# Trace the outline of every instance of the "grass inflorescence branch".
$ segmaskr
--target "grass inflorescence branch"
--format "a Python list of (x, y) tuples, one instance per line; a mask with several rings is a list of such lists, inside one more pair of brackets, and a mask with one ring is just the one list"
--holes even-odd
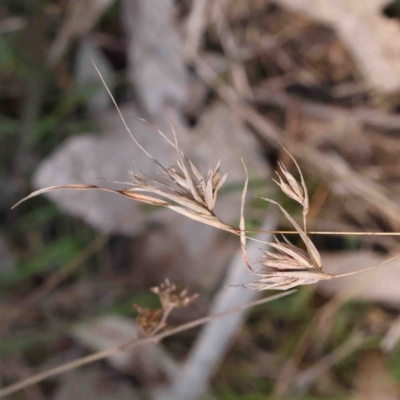
[[(172, 126), (173, 139), (169, 138), (157, 128), (159, 135), (175, 149), (177, 159), (174, 165), (164, 166), (143, 148), (131, 131), (99, 70), (95, 67), (120, 116), (125, 128), (135, 143), (159, 168), (161, 175), (161, 180), (150, 179), (131, 172), (131, 182), (121, 182), (128, 187), (120, 190), (115, 190), (95, 185), (75, 184), (49, 187), (35, 191), (15, 204), (13, 208), (32, 197), (56, 190), (68, 189), (73, 190), (99, 190), (114, 193), (139, 202), (167, 208), (188, 218), (213, 227), (239, 236), (244, 263), (256, 280), (241, 284), (247, 288), (259, 291), (272, 289), (277, 290), (287, 290), (300, 285), (312, 284), (322, 280), (328, 280), (360, 273), (384, 264), (400, 256), (397, 255), (381, 263), (359, 271), (338, 275), (333, 275), (323, 271), (323, 262), (319, 252), (308, 234), (377, 235), (400, 235), (400, 232), (333, 232), (307, 231), (307, 217), (309, 209), (309, 195), (302, 172), (295, 158), (286, 150), (297, 169), (298, 179), (291, 173), (283, 163), (278, 163), (279, 170), (275, 182), (285, 195), (299, 204), (302, 208), (302, 223), (298, 223), (282, 205), (273, 199), (263, 197), (263, 200), (278, 207), (295, 230), (283, 231), (277, 230), (271, 231), (246, 230), (245, 225), (244, 209), (248, 184), (247, 169), (243, 161), (246, 177), (241, 200), (239, 229), (222, 221), (214, 211), (218, 198), (218, 193), (228, 176), (220, 173), (221, 163), (205, 171), (192, 163), (180, 149), (177, 136)], [(275, 300), (294, 292), (292, 291), (259, 300), (221, 313), (212, 315), (172, 328), (168, 327), (167, 320), (170, 313), (175, 308), (185, 306), (195, 299), (197, 295), (187, 296), (187, 290), (178, 290), (176, 286), (168, 281), (151, 290), (159, 296), (161, 307), (158, 311), (136, 306), (138, 313), (136, 321), (140, 332), (139, 336), (128, 343), (73, 361), (35, 375), (0, 391), (0, 398), (48, 378), (53, 377), (83, 365), (106, 358), (121, 351), (152, 342), (158, 342), (164, 338), (198, 326), (231, 313), (243, 310), (253, 306)], [(255, 240), (269, 247), (258, 262), (260, 269), (256, 269), (249, 258), (246, 249), (246, 240)], [(274, 241), (266, 242), (248, 235), (260, 232), (282, 234), (282, 238), (276, 237)], [(284, 235), (297, 234), (303, 243), (302, 247), (295, 246)]]

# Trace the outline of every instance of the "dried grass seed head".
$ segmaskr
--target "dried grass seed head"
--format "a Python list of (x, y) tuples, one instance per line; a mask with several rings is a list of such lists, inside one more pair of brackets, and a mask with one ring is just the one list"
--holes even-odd
[[(305, 205), (305, 198), (303, 189), (295, 179), (288, 171), (285, 166), (285, 165), (278, 161), (278, 165), (284, 178), (277, 172), (276, 173), (279, 179), (279, 182), (275, 180), (274, 181), (289, 198), (291, 198), (299, 203), (303, 206)], [(285, 181), (286, 178), (287, 184)]]
[(284, 237), (285, 243), (281, 242), (275, 237), (275, 243), (271, 242), (268, 243), (269, 246), (277, 250), (277, 252), (264, 251), (264, 256), (259, 263), (266, 267), (277, 268), (283, 270), (309, 269), (312, 270), (316, 269), (308, 253), (288, 241)]
[(286, 290), (301, 285), (313, 284), (321, 280), (326, 280), (358, 274), (386, 263), (400, 256), (400, 255), (392, 257), (381, 263), (362, 270), (338, 275), (329, 274), (322, 271), (322, 262), (320, 254), (312, 241), (308, 238), (306, 230), (306, 217), (308, 210), (308, 194), (302, 173), (295, 159), (288, 153), (295, 163), (301, 178), (301, 186), (281, 163), (279, 166), (287, 181), (286, 184), (279, 175), (280, 183), (277, 182), (285, 194), (299, 202), (303, 205), (303, 211), (304, 231), (280, 204), (272, 199), (264, 198), (267, 202), (277, 205), (288, 220), (292, 224), (306, 246), (307, 252), (290, 243), (284, 236), (284, 243), (275, 238), (275, 243), (271, 242), (265, 243), (276, 250), (276, 252), (264, 251), (264, 255), (259, 262), (262, 267), (261, 271), (257, 271), (253, 270), (249, 263), (245, 247), (246, 240), (243, 234), (244, 230), (243, 208), (244, 200), (242, 204), (241, 223), (240, 228), (242, 233), (241, 238), (244, 257), (247, 265), (252, 273), (257, 276), (258, 280), (242, 285), (248, 288), (260, 291), (269, 289), (282, 290)]
[[(301, 182), (299, 183), (281, 162), (279, 166), (282, 176), (278, 172), (279, 182), (275, 181), (285, 194), (301, 204), (303, 208), (303, 213), (304, 229), (302, 229), (281, 204), (271, 199), (263, 198), (267, 202), (277, 205), (285, 216), (294, 227), (304, 243), (307, 251), (301, 249), (291, 243), (284, 237), (284, 243), (275, 238), (275, 242), (271, 242), (265, 243), (270, 247), (274, 248), (277, 252), (264, 251), (264, 255), (260, 261), (262, 267), (261, 271), (255, 271), (250, 265), (245, 248), (245, 241), (242, 234), (242, 246), (246, 263), (252, 273), (258, 277), (258, 280), (244, 285), (246, 287), (257, 290), (265, 290), (269, 289), (286, 290), (296, 286), (314, 283), (322, 279), (330, 279), (334, 276), (322, 272), (322, 261), (319, 253), (315, 246), (306, 234), (306, 216), (308, 212), (308, 194), (302, 173), (296, 161), (291, 154), (287, 152), (294, 162), (299, 172)], [(244, 222), (241, 220), (241, 230), (244, 231)]]
[(150, 289), (153, 293), (157, 294), (160, 300), (162, 307), (164, 311), (187, 306), (197, 298), (199, 294), (195, 294), (188, 296), (188, 290), (187, 288), (180, 290), (177, 285), (172, 283), (167, 279), (158, 286), (154, 287)]
[(282, 162), (277, 162), (280, 169), (282, 176), (276, 171), (279, 181), (273, 180), (289, 198), (291, 198), (301, 204), (303, 208), (303, 215), (306, 216), (308, 212), (309, 208), (309, 202), (308, 191), (304, 179), (302, 172), (297, 162), (290, 152), (283, 148), (293, 161), (298, 171), (300, 178), (300, 182), (297, 181)]
[[(312, 268), (318, 271), (322, 271), (322, 260), (320, 255), (317, 249), (314, 244), (307, 235), (307, 234), (297, 223), (283, 207), (277, 202), (271, 199), (263, 198), (267, 202), (277, 205), (285, 216), (293, 226), (299, 235), (306, 247), (308, 256), (310, 264)], [(296, 247), (295, 246), (286, 241), (286, 244), (291, 245), (289, 246)], [(273, 242), (272, 247), (276, 246)], [(297, 248), (299, 252), (302, 249)]]
[(213, 211), (217, 198), (218, 192), (228, 176), (226, 175), (220, 176), (220, 162), (215, 169), (210, 169), (208, 174), (202, 173), (185, 157), (178, 147), (177, 149), (179, 156), (177, 167), (170, 167), (166, 168), (158, 163), (161, 169), (162, 176), (166, 177), (166, 183), (141, 177), (133, 173), (133, 183), (129, 183), (132, 187), (129, 191), (135, 194), (142, 192), (158, 196), (166, 202), (165, 207), (198, 221), (216, 228), (236, 233), (235, 229), (218, 218)]
[(268, 290), (287, 290), (302, 285), (313, 284), (321, 280), (333, 279), (335, 276), (316, 271), (304, 270), (295, 271), (297, 270), (283, 271), (276, 270), (263, 273), (256, 273), (260, 277), (256, 281), (247, 283), (243, 286), (247, 288), (259, 291)]
[[(214, 170), (210, 168), (208, 174), (200, 173), (193, 163), (188, 160), (182, 155), (183, 162), (177, 162), (178, 168), (172, 167), (165, 169), (165, 176), (180, 189), (180, 193), (198, 203), (203, 208), (205, 207), (211, 215), (216, 203), (218, 191), (224, 183), (227, 177), (226, 174), (221, 177), (220, 172), (220, 161)], [(183, 164), (186, 162), (187, 165)]]
[(259, 277), (257, 281), (246, 284), (246, 287), (260, 291), (272, 289), (281, 290), (286, 290), (297, 286), (315, 283), (320, 280), (324, 280), (333, 278), (331, 274), (327, 274), (316, 268), (308, 253), (287, 241), (285, 237), (285, 243), (284, 243), (275, 238), (276, 242), (271, 242), (267, 244), (274, 248), (277, 252), (265, 251), (259, 263), (262, 267), (261, 271), (256, 271), (253, 273)]
[(163, 182), (137, 175), (131, 171), (133, 182), (113, 182), (131, 186), (121, 190), (110, 189), (94, 185), (76, 184), (49, 187), (35, 191), (14, 205), (13, 208), (28, 199), (47, 192), (62, 189), (85, 190), (100, 190), (122, 195), (130, 199), (149, 204), (168, 208), (187, 217), (213, 227), (234, 233), (239, 233), (236, 229), (220, 220), (213, 212), (217, 199), (218, 192), (228, 176), (220, 174), (220, 163), (213, 169), (209, 169), (208, 173), (201, 173), (191, 161), (187, 159), (178, 146), (178, 142), (174, 131), (175, 144), (169, 139), (157, 128), (158, 133), (176, 149), (178, 157), (177, 166), (166, 168), (139, 145), (142, 150), (154, 161), (161, 170), (161, 174), (167, 179)]
[(134, 307), (138, 313), (138, 314), (135, 320), (138, 325), (143, 332), (143, 333), (148, 334), (154, 331), (159, 325), (162, 319), (163, 311), (162, 309), (153, 310), (149, 308), (143, 307), (138, 306), (140, 305), (134, 304)]
[(168, 208), (187, 217), (213, 227), (237, 234), (238, 230), (223, 222), (215, 215), (213, 211), (217, 198), (218, 191), (226, 179), (226, 175), (220, 177), (219, 162), (215, 170), (210, 169), (208, 175), (200, 173), (193, 163), (188, 160), (179, 148), (177, 136), (172, 125), (173, 141), (168, 138), (161, 130), (153, 126), (163, 139), (167, 141), (176, 151), (178, 156), (177, 168), (166, 168), (149, 153), (138, 141), (130, 129), (117, 103), (96, 65), (93, 64), (113, 103), (127, 132), (141, 151), (161, 168), (162, 173), (168, 178), (170, 184), (165, 184), (133, 174), (134, 182), (129, 182), (130, 188), (119, 190), (114, 190), (94, 185), (75, 184), (49, 187), (35, 191), (15, 204), (13, 208), (32, 197), (55, 190), (63, 189), (84, 190), (99, 190), (119, 194), (137, 201)]

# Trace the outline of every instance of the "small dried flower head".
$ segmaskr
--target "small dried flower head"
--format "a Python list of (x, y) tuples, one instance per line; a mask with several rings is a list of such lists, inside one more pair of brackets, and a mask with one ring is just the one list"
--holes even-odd
[(197, 298), (198, 294), (187, 296), (188, 290), (187, 288), (180, 291), (176, 285), (171, 283), (166, 279), (163, 283), (158, 286), (151, 288), (151, 291), (159, 296), (160, 300), (163, 310), (170, 310), (176, 308), (185, 307)]
[(134, 308), (137, 310), (138, 314), (136, 318), (136, 322), (144, 333), (149, 333), (155, 330), (159, 325), (161, 321), (163, 312), (161, 309), (153, 310), (148, 308), (144, 308), (134, 304)]
[(300, 168), (293, 156), (289, 152), (285, 150), (293, 160), (296, 166), (300, 176), (301, 182), (299, 183), (287, 169), (283, 163), (279, 162), (278, 163), (282, 176), (277, 172), (276, 173), (280, 181), (273, 180), (289, 198), (291, 198), (301, 204), (303, 208), (303, 214), (307, 215), (309, 208), (309, 204), (308, 193), (302, 173)]

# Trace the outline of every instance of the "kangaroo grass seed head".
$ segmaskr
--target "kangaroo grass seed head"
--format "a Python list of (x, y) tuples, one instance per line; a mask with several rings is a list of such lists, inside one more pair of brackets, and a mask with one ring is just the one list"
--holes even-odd
[(265, 290), (269, 289), (286, 290), (299, 285), (309, 284), (314, 283), (322, 279), (331, 279), (333, 275), (322, 273), (322, 261), (319, 253), (315, 246), (308, 237), (306, 231), (306, 223), (305, 219), (308, 212), (308, 192), (300, 169), (295, 159), (288, 153), (295, 163), (301, 177), (301, 183), (298, 183), (295, 178), (291, 175), (283, 164), (279, 163), (280, 170), (286, 181), (278, 174), (280, 182), (275, 181), (284, 193), (301, 204), (303, 208), (304, 228), (303, 230), (284, 208), (277, 202), (271, 199), (263, 198), (267, 202), (277, 205), (298, 233), (305, 245), (307, 252), (292, 244), (284, 237), (284, 243), (275, 238), (275, 242), (266, 242), (268, 246), (274, 248), (277, 252), (264, 251), (264, 255), (259, 262), (262, 267), (261, 271), (255, 271), (251, 266), (247, 254), (245, 246), (244, 229), (243, 206), (244, 200), (242, 200), (241, 224), (240, 227), (242, 234), (242, 245), (243, 253), (246, 264), (253, 274), (257, 276), (259, 280), (243, 285), (246, 287), (257, 290)]
[(287, 290), (302, 285), (313, 284), (321, 280), (333, 279), (335, 276), (321, 272), (305, 270), (297, 270), (281, 271), (278, 269), (274, 269), (264, 273), (260, 272), (257, 272), (258, 280), (244, 284), (243, 286), (247, 288), (259, 291), (268, 290)]
[(303, 262), (304, 266), (309, 269), (313, 269), (317, 271), (322, 271), (322, 261), (319, 253), (312, 241), (309, 238), (306, 231), (306, 218), (309, 207), (309, 200), (308, 191), (304, 181), (303, 175), (299, 166), (293, 156), (285, 149), (294, 162), (299, 172), (301, 179), (301, 183), (298, 183), (294, 177), (290, 174), (282, 163), (279, 163), (279, 166), (288, 183), (285, 183), (279, 174), (280, 183), (275, 181), (285, 194), (289, 197), (299, 202), (303, 208), (303, 228), (301, 228), (281, 204), (271, 199), (265, 198), (262, 199), (268, 202), (277, 205), (285, 216), (293, 226), (298, 233), (304, 244), (307, 250), (307, 256), (303, 255), (306, 254), (299, 248), (293, 245), (284, 237), (285, 243), (281, 243), (276, 239), (276, 243), (268, 244), (278, 250), (282, 254), (293, 257), (292, 261), (294, 266), (298, 262)]
[(213, 212), (217, 199), (218, 191), (226, 180), (226, 175), (220, 176), (220, 163), (213, 169), (209, 169), (208, 173), (200, 172), (190, 160), (184, 154), (179, 147), (177, 136), (172, 125), (173, 141), (168, 138), (162, 131), (154, 127), (161, 137), (165, 140), (177, 151), (177, 166), (166, 168), (147, 151), (138, 141), (130, 129), (113, 96), (96, 65), (94, 66), (101, 79), (115, 106), (125, 128), (138, 148), (160, 168), (162, 174), (167, 180), (167, 184), (136, 175), (132, 172), (133, 182), (128, 183), (131, 187), (121, 190), (114, 190), (94, 185), (76, 184), (49, 187), (35, 191), (15, 204), (12, 208), (33, 197), (50, 191), (62, 189), (85, 190), (100, 190), (122, 195), (131, 199), (150, 204), (169, 208), (190, 218), (211, 226), (237, 234), (239, 231), (221, 221)]
[(176, 166), (171, 166), (167, 168), (159, 164), (162, 176), (165, 178), (165, 183), (159, 181), (141, 177), (131, 171), (133, 179), (131, 191), (135, 193), (142, 192), (158, 196), (167, 202), (166, 207), (174, 211), (182, 214), (192, 219), (199, 221), (217, 228), (234, 232), (234, 228), (224, 223), (217, 217), (213, 211), (217, 200), (217, 195), (219, 190), (225, 182), (227, 175), (220, 176), (220, 163), (213, 169), (209, 169), (208, 173), (200, 172), (191, 161), (186, 158), (179, 148), (174, 146), (178, 153), (179, 158)]
[(276, 252), (264, 250), (262, 258), (258, 262), (263, 268), (259, 271), (252, 270), (253, 274), (257, 276), (257, 281), (244, 284), (245, 287), (259, 291), (272, 289), (281, 290), (286, 290), (300, 285), (313, 284), (320, 280), (333, 279), (333, 275), (322, 272), (322, 268), (315, 264), (309, 253), (292, 244), (285, 239), (285, 243), (281, 242), (276, 237), (274, 242), (265, 243), (276, 250)]
[(164, 169), (165, 175), (169, 180), (179, 188), (179, 193), (182, 195), (195, 201), (203, 208), (207, 209), (211, 215), (215, 206), (217, 198), (218, 191), (224, 183), (227, 177), (227, 175), (220, 176), (220, 161), (214, 170), (210, 168), (207, 174), (203, 173), (200, 173), (193, 163), (183, 157), (183, 162), (177, 162), (178, 168), (171, 167)]
[(138, 175), (131, 171), (132, 182), (122, 182), (130, 187), (120, 190), (109, 189), (95, 185), (75, 184), (49, 187), (35, 191), (15, 204), (12, 208), (31, 198), (41, 194), (61, 189), (84, 190), (99, 190), (122, 195), (130, 199), (145, 203), (168, 208), (187, 217), (213, 227), (238, 234), (238, 230), (220, 220), (213, 211), (217, 200), (218, 192), (226, 180), (227, 176), (220, 173), (220, 161), (214, 169), (210, 168), (207, 173), (198, 169), (183, 153), (179, 148), (177, 139), (174, 131), (174, 142), (168, 139), (160, 130), (156, 131), (175, 148), (178, 158), (176, 166), (165, 167), (151, 156), (146, 150), (140, 147), (157, 165), (160, 169), (161, 176), (165, 178), (163, 182)]
[(264, 255), (260, 263), (267, 267), (277, 268), (282, 270), (289, 269), (297, 270), (298, 269), (308, 269), (312, 270), (314, 269), (318, 270), (318, 267), (315, 266), (308, 253), (296, 246), (292, 244), (284, 237), (285, 243), (281, 242), (275, 237), (275, 243), (271, 242), (268, 243), (269, 246), (274, 248), (278, 251), (275, 253), (268, 251), (264, 251)]
[(243, 213), (244, 203), (247, 186), (247, 179), (243, 190), (240, 226), (242, 250), (245, 262), (252, 274), (256, 276), (258, 280), (241, 285), (247, 288), (259, 291), (272, 289), (279, 290), (286, 290), (298, 286), (312, 284), (322, 280), (328, 280), (357, 274), (387, 263), (400, 255), (392, 257), (379, 264), (357, 271), (339, 275), (334, 275), (323, 272), (321, 256), (313, 243), (308, 236), (306, 230), (306, 216), (308, 212), (308, 192), (300, 169), (296, 161), (290, 153), (285, 150), (293, 160), (299, 172), (302, 181), (298, 183), (281, 162), (279, 167), (286, 181), (278, 174), (280, 182), (275, 181), (284, 193), (301, 204), (303, 208), (303, 218), (304, 228), (300, 227), (281, 204), (271, 199), (262, 198), (266, 201), (277, 206), (297, 231), (305, 246), (306, 251), (292, 244), (283, 236), (283, 243), (276, 238), (274, 242), (264, 243), (275, 250), (275, 252), (264, 250), (263, 255), (258, 262), (261, 266), (259, 272), (253, 269), (248, 258), (246, 249), (245, 223)]

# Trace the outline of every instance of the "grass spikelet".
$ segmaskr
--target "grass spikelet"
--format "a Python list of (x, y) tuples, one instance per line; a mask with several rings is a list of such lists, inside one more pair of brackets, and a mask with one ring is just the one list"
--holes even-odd
[(338, 275), (333, 275), (322, 271), (322, 259), (316, 247), (307, 234), (306, 229), (306, 218), (309, 208), (308, 193), (301, 170), (292, 155), (286, 150), (285, 150), (293, 160), (298, 170), (300, 177), (300, 184), (287, 169), (284, 164), (278, 163), (282, 176), (278, 172), (279, 182), (274, 180), (284, 193), (289, 197), (301, 204), (303, 208), (303, 212), (304, 230), (300, 227), (280, 203), (268, 198), (262, 198), (266, 201), (277, 206), (293, 226), (302, 240), (306, 248), (306, 251), (290, 243), (285, 237), (283, 242), (275, 238), (275, 242), (269, 242), (266, 244), (277, 252), (265, 251), (259, 263), (263, 268), (259, 271), (255, 271), (251, 266), (246, 253), (245, 246), (243, 214), (241, 218), (241, 240), (245, 263), (253, 274), (257, 276), (257, 280), (244, 285), (245, 287), (259, 291), (272, 289), (279, 290), (286, 290), (301, 285), (313, 284), (321, 280), (326, 280), (353, 275), (360, 273), (384, 264), (400, 256), (400, 255), (391, 258), (379, 264), (359, 271)]
[(137, 140), (129, 128), (117, 104), (99, 70), (95, 67), (118, 112), (125, 128), (136, 144), (158, 167), (164, 180), (163, 182), (143, 177), (131, 172), (133, 182), (124, 182), (131, 187), (120, 190), (115, 190), (94, 185), (74, 184), (48, 187), (35, 191), (15, 204), (12, 208), (31, 198), (41, 194), (61, 189), (84, 190), (99, 190), (122, 195), (130, 199), (145, 203), (168, 208), (187, 217), (222, 230), (228, 231), (239, 235), (239, 230), (234, 228), (220, 220), (213, 211), (217, 200), (218, 192), (226, 180), (227, 175), (220, 175), (220, 161), (214, 169), (210, 168), (207, 173), (199, 170), (184, 154), (179, 147), (177, 136), (175, 131), (171, 125), (174, 140), (172, 141), (160, 130), (156, 128), (157, 132), (176, 150), (178, 158), (176, 166), (165, 167), (149, 153)]

